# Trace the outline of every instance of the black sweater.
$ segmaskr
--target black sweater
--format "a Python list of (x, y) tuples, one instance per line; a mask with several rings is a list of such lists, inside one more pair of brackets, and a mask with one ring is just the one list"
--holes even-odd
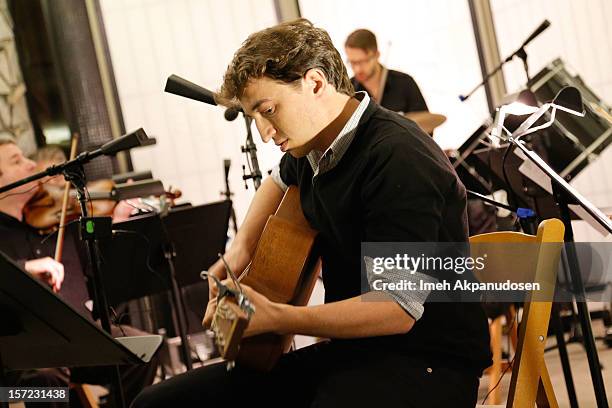
[[(285, 184), (299, 185), (303, 211), (311, 226), (318, 231), (323, 263), (323, 275), (326, 302), (337, 301), (361, 295), (361, 242), (467, 242), (466, 191), (447, 158), (431, 137), (423, 133), (413, 122), (383, 108), (371, 101), (360, 121), (354, 138), (340, 162), (332, 169), (313, 178), (313, 171), (306, 157), (297, 159), (287, 154), (281, 159), (280, 174)], [(431, 364), (472, 368), (479, 373), (491, 363), (487, 320), (480, 303), (433, 303), (424, 304), (424, 313), (409, 332), (405, 334), (350, 341), (403, 354), (410, 354)]]

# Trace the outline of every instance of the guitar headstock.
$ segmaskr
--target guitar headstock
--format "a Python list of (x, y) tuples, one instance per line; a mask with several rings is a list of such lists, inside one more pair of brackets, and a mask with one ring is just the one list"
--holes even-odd
[(225, 285), (215, 276), (204, 271), (200, 274), (202, 278), (210, 276), (215, 282), (218, 288), (217, 305), (211, 326), (211, 329), (215, 335), (215, 342), (222, 357), (232, 363), (237, 358), (242, 337), (252, 315), (255, 311), (254, 307), (242, 290), (239, 281), (229, 267), (222, 254), (218, 255), (225, 265), (227, 274), (233, 279), (236, 289), (231, 288)]
[(236, 359), (243, 334), (250, 320), (250, 313), (239, 306), (234, 297), (230, 296), (225, 296), (219, 300), (212, 323), (211, 328), (215, 335), (215, 341), (222, 357), (227, 360), (232, 361)]

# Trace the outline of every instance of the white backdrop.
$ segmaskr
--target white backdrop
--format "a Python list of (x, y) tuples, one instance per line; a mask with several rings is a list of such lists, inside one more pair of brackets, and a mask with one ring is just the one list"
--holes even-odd
[(374, 3), (364, 0), (299, 0), (302, 16), (328, 30), (332, 39), (344, 58), (344, 41), (353, 30), (360, 28), (370, 29), (376, 34), (381, 54), (381, 62), (390, 68), (405, 72), (414, 77), (424, 96), (430, 111), (447, 115), (447, 122), (435, 130), (435, 140), (444, 148), (457, 148), (481, 124), (488, 114), (484, 89), (479, 90), (466, 102), (459, 102), (458, 95), (466, 93), (482, 80), (471, 20), (467, 1), (448, 0), (410, 1), (379, 0)]
[[(214, 91), (220, 87), (223, 74), (235, 51), (250, 33), (277, 23), (272, 0), (229, 0), (223, 1), (201, 0), (100, 0), (122, 110), (127, 131), (142, 127), (159, 141), (156, 146), (131, 151), (135, 170), (152, 170), (155, 177), (182, 190), (185, 198), (195, 204), (220, 200), (219, 192), (224, 189), (223, 158), (231, 158), (230, 186), (235, 193), (234, 200), (239, 223), (243, 217), (254, 192), (251, 182), (248, 191), (244, 189), (241, 166), (245, 161), (240, 149), (246, 134), (244, 123), (239, 120), (229, 123), (224, 120), (222, 109), (163, 92), (167, 76), (176, 74)], [(254, 137), (258, 146), (260, 166), (264, 172), (278, 161), (280, 154), (275, 146), (262, 144), (255, 129)]]
[[(234, 51), (249, 33), (276, 23), (273, 0), (232, 0), (217, 2), (209, 0), (100, 0), (121, 104), (127, 130), (142, 127), (158, 139), (158, 146), (132, 151), (133, 162), (137, 170), (152, 169), (156, 177), (183, 190), (185, 197), (195, 204), (217, 200), (223, 185), (222, 160), (232, 158), (230, 180), (239, 221), (243, 217), (253, 192), (252, 186), (245, 192), (241, 178), (244, 159), (239, 146), (244, 143), (244, 125), (239, 121), (228, 123), (223, 120), (223, 110), (163, 93), (166, 76), (175, 73), (213, 90), (219, 87), (223, 73)], [(467, 2), (454, 0), (408, 1), (379, 0), (374, 7), (364, 0), (300, 0), (301, 14), (329, 32), (336, 46), (344, 57), (343, 43), (347, 35), (356, 28), (369, 28), (377, 34), (383, 63), (413, 76), (419, 85), (431, 110), (446, 115), (449, 121), (436, 130), (436, 141), (444, 148), (457, 147), (479, 126), (487, 115), (486, 100), (482, 89), (465, 103), (459, 102), (458, 95), (469, 91), (481, 78), (471, 21)], [(612, 3), (605, 0), (587, 0), (579, 2), (568, 0), (492, 0), (492, 6), (501, 56), (513, 51), (544, 18), (551, 20), (552, 26), (528, 47), (532, 75), (557, 56), (561, 57), (582, 76), (590, 87), (607, 101), (612, 100), (612, 31), (606, 24), (612, 20)], [(574, 185), (599, 206), (612, 206), (612, 179), (593, 175), (612, 174), (612, 152), (609, 148), (602, 157), (574, 181)], [(274, 146), (263, 145), (254, 129), (261, 167), (264, 172), (278, 161), (280, 154)], [(525, 82), (521, 63), (509, 63), (504, 72), (510, 92)], [(597, 239), (587, 227), (579, 227), (578, 235), (584, 239)]]

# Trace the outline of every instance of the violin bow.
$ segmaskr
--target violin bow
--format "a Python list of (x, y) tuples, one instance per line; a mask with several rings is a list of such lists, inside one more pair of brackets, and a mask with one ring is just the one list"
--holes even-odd
[[(65, 183), (59, 224), (58, 229), (58, 234), (55, 253), (54, 259), (58, 262), (61, 262), (63, 251), (63, 244), (65, 232), (65, 223), (68, 203), (70, 187), (70, 182), (66, 181)], [(78, 133), (74, 132), (71, 141), (70, 161), (76, 157), (78, 142)]]

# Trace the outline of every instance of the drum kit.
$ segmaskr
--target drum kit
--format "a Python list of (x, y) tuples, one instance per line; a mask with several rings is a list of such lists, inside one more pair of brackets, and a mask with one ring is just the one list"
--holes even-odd
[[(561, 59), (556, 59), (545, 67), (536, 75), (529, 80), (525, 88), (519, 95), (522, 102), (526, 95), (532, 100), (526, 104), (542, 105), (552, 100), (561, 89), (567, 86), (576, 87), (580, 92), (585, 112), (585, 117), (579, 117), (561, 112), (557, 114), (551, 127), (539, 133), (531, 139), (532, 147), (544, 156), (549, 165), (562, 177), (567, 181), (572, 180), (591, 163), (596, 160), (603, 151), (612, 141), (612, 109), (588, 87), (579, 75), (573, 73)], [(484, 168), (495, 169), (499, 148), (491, 147), (489, 136), (494, 122), (489, 117), (458, 149), (451, 160), (461, 176), (465, 175), (464, 184), (478, 185), (477, 190), (488, 190), (500, 181), (500, 174), (492, 175)], [(524, 186), (516, 186), (519, 193), (529, 190)], [(519, 115), (518, 120), (522, 121), (526, 118)], [(512, 131), (512, 124), (506, 124)], [(546, 116), (544, 120), (551, 119)]]
[(431, 113), (427, 111), (415, 111), (405, 113), (404, 116), (413, 121), (426, 133), (431, 134), (433, 130), (442, 124), (446, 121), (446, 116), (439, 114), (435, 113)]

